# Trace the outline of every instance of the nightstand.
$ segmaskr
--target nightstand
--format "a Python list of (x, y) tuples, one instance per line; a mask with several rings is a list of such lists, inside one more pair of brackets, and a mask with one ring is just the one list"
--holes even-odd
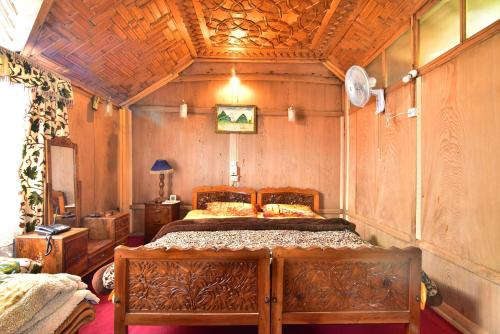
[(53, 247), (52, 251), (48, 256), (44, 256), (46, 248), (46, 241), (45, 236), (33, 232), (15, 237), (15, 256), (21, 258), (28, 258), (35, 259), (42, 256), (44, 262), (42, 272), (47, 273), (60, 273), (64, 272), (77, 275), (82, 275), (86, 273), (88, 268), (88, 240), (89, 230), (86, 228), (73, 228), (68, 231), (60, 234), (54, 235), (51, 242)]
[(180, 202), (172, 204), (164, 204), (152, 202), (145, 203), (145, 243), (149, 242), (157, 233), (163, 226), (171, 222), (179, 219)]

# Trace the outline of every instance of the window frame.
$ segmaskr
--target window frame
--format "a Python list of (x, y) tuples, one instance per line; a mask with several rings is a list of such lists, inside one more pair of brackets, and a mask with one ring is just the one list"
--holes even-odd
[(380, 55), (382, 59), (382, 76), (385, 90), (390, 92), (404, 85), (401, 81), (390, 86), (386, 86), (388, 77), (386, 63), (387, 59), (385, 54), (387, 49), (410, 28), (410, 33), (412, 53), (411, 57), (412, 59), (411, 69), (417, 69), (419, 75), (427, 73), (438, 66), (446, 62), (465, 49), (477, 44), (495, 34), (500, 30), (500, 18), (469, 37), (465, 37), (467, 29), (466, 24), (467, 19), (466, 14), (466, 0), (459, 0), (460, 16), (460, 43), (445, 52), (424, 65), (420, 65), (419, 56), (419, 26), (418, 19), (443, 0), (428, 0), (422, 5), (398, 31), (382, 46), (361, 62), (364, 68)]

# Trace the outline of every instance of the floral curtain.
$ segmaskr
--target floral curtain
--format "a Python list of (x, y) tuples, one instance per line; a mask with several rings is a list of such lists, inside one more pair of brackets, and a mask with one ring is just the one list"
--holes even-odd
[(22, 84), (26, 87), (31, 89), (31, 99), (26, 116), (26, 137), (24, 143), (22, 161), (19, 172), (22, 198), (21, 207), (21, 220), (19, 226), (27, 231), (33, 230), (35, 225), (43, 225), (44, 207), (45, 159), (45, 140), (56, 137), (69, 135), (67, 107), (72, 104), (73, 98), (72, 86), (69, 81), (60, 78), (49, 72), (32, 65), (29, 61), (0, 47), (0, 77), (15, 83)]

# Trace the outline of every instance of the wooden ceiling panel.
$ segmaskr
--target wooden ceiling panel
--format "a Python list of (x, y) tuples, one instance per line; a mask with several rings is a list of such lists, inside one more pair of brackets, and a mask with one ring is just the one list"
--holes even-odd
[(85, 0), (63, 0), (55, 1), (36, 40), (29, 56), (40, 59), (54, 67), (68, 77), (75, 80), (105, 96), (110, 96), (118, 103), (140, 92), (158, 81), (171, 74), (184, 64), (191, 61), (191, 56), (185, 40), (179, 30), (166, 0), (135, 0), (121, 1), (107, 0), (103, 1)]
[(298, 49), (310, 48), (313, 38), (330, 6), (330, 1), (326, 0), (320, 1), (281, 1), (265, 0), (253, 1), (231, 0), (227, 1), (213, 0), (193, 0), (201, 5), (209, 36), (210, 41), (213, 47), (235, 48), (275, 48)]
[(340, 39), (334, 38), (330, 44), (329, 58), (336, 60), (338, 65), (342, 68), (346, 69), (352, 65), (356, 64), (360, 64), (378, 50), (399, 31), (406, 25), (409, 29), (410, 17), (415, 10), (421, 6), (422, 0), (409, 0), (405, 1), (397, 0), (369, 0), (356, 7), (357, 15)]
[(52, 4), (43, 24), (32, 33), (23, 54), (33, 57), (44, 65), (105, 97), (111, 96), (117, 104), (129, 102), (176, 77), (179, 71), (189, 65), (195, 57), (205, 61), (233, 61), (299, 63), (322, 63), (340, 79), (351, 64), (359, 64), (368, 59), (408, 23), (411, 15), (425, 0), (57, 0), (44, 0)]

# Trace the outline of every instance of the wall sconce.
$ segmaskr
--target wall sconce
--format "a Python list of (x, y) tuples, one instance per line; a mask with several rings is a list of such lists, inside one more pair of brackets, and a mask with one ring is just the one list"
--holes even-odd
[(112, 102), (110, 98), (108, 98), (107, 101), (105, 113), (105, 117), (112, 117), (113, 109), (113, 107)]
[(101, 103), (101, 98), (95, 95), (93, 96), (92, 97), (91, 101), (92, 109), (95, 111), (97, 111), (99, 107), (100, 101)]
[(296, 111), (293, 105), (291, 105), (288, 109), (288, 121), (290, 122), (294, 122), (296, 119)]
[(402, 82), (406, 84), (407, 83), (409, 83), (412, 79), (416, 78), (418, 74), (417, 70), (413, 69), (414, 70), (409, 71), (407, 75), (406, 75), (402, 78)]
[(232, 74), (230, 79), (230, 83), (231, 87), (236, 88), (240, 85), (240, 79), (237, 77), (235, 69), (233, 67), (232, 72)]
[(188, 111), (188, 107), (185, 101), (183, 99), (182, 102), (180, 105), (179, 111), (181, 119), (182, 118), (187, 118)]

